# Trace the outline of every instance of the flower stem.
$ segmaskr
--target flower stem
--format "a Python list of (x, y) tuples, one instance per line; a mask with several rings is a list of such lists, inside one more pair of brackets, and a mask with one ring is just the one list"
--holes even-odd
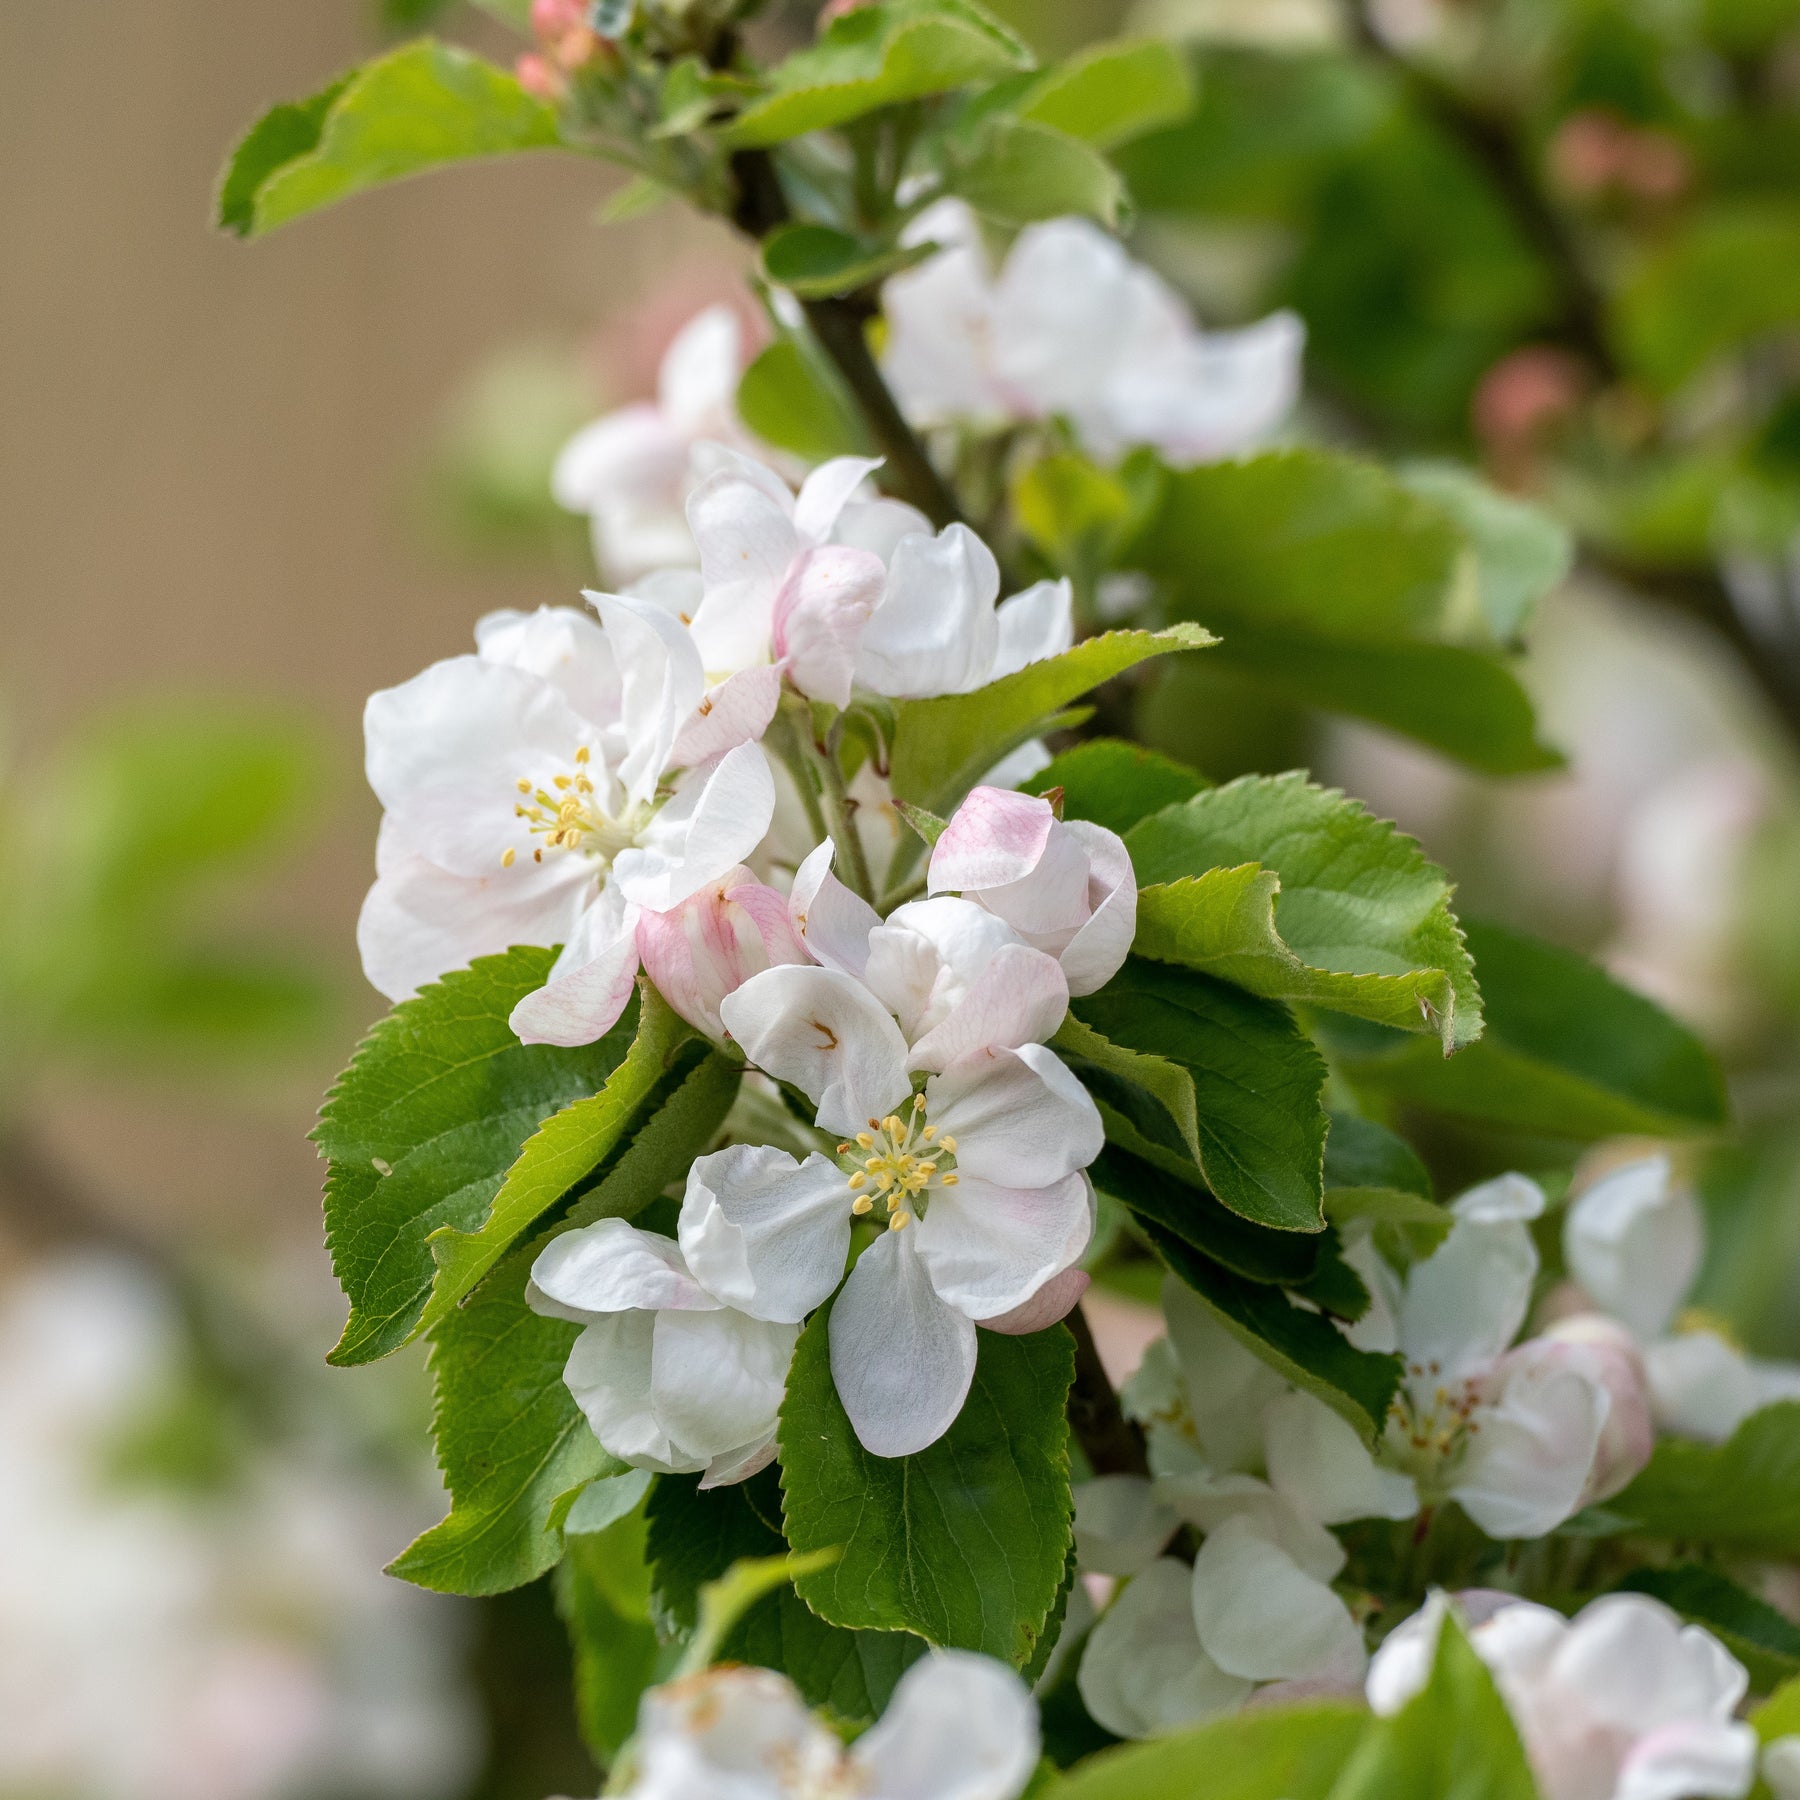
[(1125, 1416), (1103, 1365), (1082, 1307), (1078, 1305), (1064, 1320), (1075, 1341), (1075, 1376), (1067, 1404), (1068, 1419), (1095, 1474), (1125, 1473), (1149, 1475), (1146, 1444), (1141, 1429)]
[(842, 862), (847, 883), (863, 898), (874, 905), (875, 891), (861, 839), (855, 823), (856, 802), (848, 795), (837, 754), (835, 740), (826, 746), (812, 740), (811, 747), (820, 778), (825, 820)]

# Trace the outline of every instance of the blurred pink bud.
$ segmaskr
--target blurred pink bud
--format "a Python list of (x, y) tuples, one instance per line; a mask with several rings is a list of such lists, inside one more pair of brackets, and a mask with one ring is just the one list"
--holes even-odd
[(1617, 181), (1630, 130), (1613, 114), (1602, 109), (1584, 109), (1564, 119), (1553, 134), (1546, 154), (1550, 169), (1558, 185), (1572, 195), (1584, 197), (1595, 195)]
[(533, 96), (549, 104), (558, 104), (567, 92), (563, 77), (547, 58), (537, 53), (523, 53), (516, 59), (514, 72), (520, 86)]
[(888, 573), (880, 557), (861, 549), (827, 546), (805, 552), (793, 565), (775, 601), (772, 620), (772, 647), (777, 661), (785, 662), (787, 675), (799, 692), (842, 708), (849, 705), (856, 658), (866, 622), (883, 593)]
[(543, 43), (556, 43), (566, 34), (586, 28), (587, 10), (584, 0), (531, 0), (530, 21), (535, 34)]
[(752, 976), (776, 964), (806, 963), (812, 961), (791, 926), (786, 898), (756, 881), (748, 869), (740, 866), (667, 913), (642, 912), (637, 925), (638, 952), (644, 967), (659, 993), (678, 1014), (710, 1037), (722, 1041), (728, 1036), (719, 1013), (720, 1002)]
[(1079, 1302), (1090, 1284), (1089, 1274), (1077, 1268), (1071, 1268), (1051, 1278), (1023, 1303), (1004, 1314), (977, 1322), (982, 1328), (1007, 1335), (1028, 1335), (1061, 1321)]
[(1646, 1370), (1638, 1342), (1625, 1326), (1603, 1313), (1588, 1312), (1562, 1318), (1536, 1341), (1549, 1344), (1581, 1359), (1607, 1394), (1610, 1403), (1582, 1500), (1584, 1505), (1602, 1501), (1620, 1492), (1647, 1465), (1655, 1443)]
[(817, 30), (823, 32), (835, 21), (869, 3), (869, 0), (827, 0), (818, 13)]
[(1517, 349), (1487, 370), (1475, 393), (1472, 409), (1476, 433), (1493, 453), (1516, 455), (1551, 425), (1568, 415), (1579, 403), (1585, 384), (1583, 369), (1572, 353), (1540, 344)]
[(1130, 858), (1117, 834), (1088, 821), (1061, 821), (1047, 799), (983, 785), (970, 792), (938, 840), (929, 867), (930, 892), (959, 891), (1008, 923), (1029, 945), (1058, 958), (1072, 994), (1089, 994), (1105, 984), (1124, 962), (1135, 933), (1137, 886)]

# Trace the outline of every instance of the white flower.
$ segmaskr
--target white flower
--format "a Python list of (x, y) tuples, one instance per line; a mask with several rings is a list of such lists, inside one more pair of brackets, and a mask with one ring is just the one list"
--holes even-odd
[(1761, 1773), (1776, 1800), (1800, 1800), (1800, 1735), (1788, 1735), (1770, 1741), (1762, 1750)]
[(848, 1747), (808, 1712), (791, 1682), (769, 1669), (724, 1666), (648, 1691), (641, 1704), (632, 1781), (621, 1792), (631, 1800), (1016, 1800), (1037, 1766), (1040, 1744), (1036, 1706), (1020, 1677), (993, 1659), (965, 1652), (937, 1650), (913, 1665), (901, 1679), (882, 1719)]
[(1009, 923), (1026, 942), (1058, 958), (1072, 994), (1090, 994), (1105, 985), (1123, 964), (1135, 933), (1137, 887), (1131, 859), (1118, 835), (1090, 821), (1060, 821), (1047, 800), (992, 786), (972, 788), (936, 843), (929, 865), (929, 892), (959, 891)]
[(991, 269), (973, 215), (958, 201), (944, 201), (923, 213), (908, 231), (909, 242), (935, 241), (947, 246), (925, 263), (888, 281), (882, 298), (889, 331), (883, 369), (908, 417), (927, 425), (964, 421), (987, 425), (1065, 416), (1090, 454), (1109, 459), (1137, 444), (1153, 445), (1172, 461), (1188, 464), (1233, 455), (1263, 442), (1285, 419), (1297, 398), (1304, 327), (1293, 313), (1280, 312), (1240, 332), (1203, 333), (1178, 295), (1098, 227), (1073, 217), (1034, 225), (1021, 232), (997, 274)]
[[(1042, 1043), (1066, 1008), (1066, 989), (1055, 961), (1017, 941), (1002, 923), (966, 901), (925, 901), (872, 928), (857, 951), (864, 979), (838, 968), (786, 965), (752, 977), (720, 1003), (724, 1025), (755, 1066), (809, 1095), (821, 1127), (842, 1137), (836, 1161), (818, 1152), (801, 1161), (774, 1146), (737, 1145), (697, 1160), (691, 1171), (678, 1229), (689, 1267), (711, 1293), (757, 1318), (798, 1323), (843, 1281), (856, 1219), (887, 1227), (857, 1260), (831, 1313), (831, 1364), (835, 1384), (860, 1442), (879, 1456), (910, 1455), (939, 1438), (959, 1413), (974, 1373), (976, 1324), (1008, 1319), (1077, 1261), (1092, 1235), (1093, 1194), (1083, 1172), (1103, 1144), (1099, 1116), (1084, 1087)], [(915, 1094), (910, 1071), (934, 1071)]]
[[(1735, 1800), (1748, 1792), (1755, 1774), (1757, 1742), (1753, 1728), (1732, 1719), (1748, 1685), (1745, 1670), (1712, 1635), (1647, 1596), (1612, 1593), (1589, 1604), (1572, 1620), (1528, 1601), (1504, 1604), (1470, 1631), (1472, 1645), (1492, 1673), (1520, 1734), (1544, 1800)], [(1376, 1713), (1398, 1712), (1428, 1681), (1445, 1610), (1440, 1596), (1386, 1639), (1370, 1667), (1366, 1691)]]
[(368, 778), (385, 809), (377, 850), (377, 880), (363, 908), (357, 935), (366, 973), (377, 989), (398, 1000), (449, 969), (518, 943), (564, 946), (546, 986), (519, 1003), (512, 1024), (526, 1041), (588, 1043), (612, 1025), (629, 997), (637, 968), (636, 910), (668, 910), (742, 862), (767, 830), (774, 803), (773, 777), (756, 739), (769, 714), (740, 716), (723, 742), (714, 717), (699, 712), (705, 684), (698, 656), (679, 620), (648, 600), (597, 594), (601, 625), (570, 608), (491, 616), (477, 629), (478, 653), (440, 662), (405, 684), (372, 696), (365, 714)]
[(1692, 1191), (1675, 1180), (1669, 1158), (1660, 1154), (1622, 1164), (1595, 1180), (1571, 1203), (1564, 1221), (1564, 1254), (1571, 1275), (1598, 1306), (1624, 1324), (1641, 1343), (1655, 1422), (1667, 1431), (1712, 1442), (1726, 1440), (1751, 1413), (1777, 1399), (1800, 1397), (1800, 1366), (1750, 1359), (1717, 1332), (1704, 1327), (1674, 1332), (1674, 1321), (1698, 1274), (1704, 1252), (1704, 1223)]
[(742, 332), (734, 311), (721, 304), (703, 311), (687, 324), (668, 347), (659, 372), (657, 399), (616, 410), (584, 428), (563, 448), (553, 471), (552, 490), (561, 507), (590, 516), (597, 564), (609, 580), (623, 585), (655, 570), (697, 561), (684, 512), (696, 447), (709, 442), (749, 445), (749, 439), (737, 422), (734, 403), (742, 362)]
[(773, 1459), (778, 1412), (798, 1327), (756, 1319), (731, 1309), (693, 1278), (676, 1243), (616, 1218), (556, 1236), (534, 1262), (527, 1294), (534, 1311), (584, 1324), (565, 1367), (565, 1381), (603, 1448), (632, 1466), (670, 1473), (704, 1471), (702, 1487), (744, 1480)]

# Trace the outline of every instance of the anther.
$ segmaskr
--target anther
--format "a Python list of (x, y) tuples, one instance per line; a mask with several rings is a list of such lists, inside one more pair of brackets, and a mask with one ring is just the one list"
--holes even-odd
[(505, 849), (501, 858), (501, 867), (506, 868), (512, 867), (516, 859), (516, 849), (510, 846)]
[(907, 1226), (911, 1221), (911, 1215), (903, 1210), (894, 1214), (888, 1223), (888, 1230), (897, 1232)]
[(959, 1175), (954, 1171), (943, 1175), (939, 1178), (942, 1186), (952, 1186), (959, 1184)]
[(866, 1184), (869, 1178), (866, 1171), (860, 1171), (849, 1178), (849, 1185), (852, 1190), (858, 1190)]
[(958, 1149), (954, 1136), (945, 1135), (939, 1141), (943, 1150), (947, 1153), (954, 1155)]
[(869, 1196), (861, 1195), (853, 1202), (852, 1212), (859, 1216), (865, 1216), (872, 1210), (873, 1202)]
[(590, 746), (582, 745), (576, 751), (574, 761), (579, 766), (584, 766), (590, 762)]
[[(858, 1132), (856, 1141), (863, 1149), (872, 1149), (875, 1141), (873, 1136), (868, 1132)], [(871, 1120), (871, 1124), (876, 1123)]]

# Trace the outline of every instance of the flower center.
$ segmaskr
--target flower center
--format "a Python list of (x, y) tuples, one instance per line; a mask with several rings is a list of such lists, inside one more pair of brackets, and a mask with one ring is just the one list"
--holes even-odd
[(956, 1186), (960, 1178), (955, 1171), (956, 1140), (925, 1121), (925, 1095), (917, 1094), (904, 1112), (869, 1121), (869, 1128), (837, 1146), (841, 1165), (846, 1169), (854, 1216), (867, 1217), (881, 1204), (888, 1229), (899, 1231), (925, 1212), (931, 1188)]
[[(577, 850), (607, 863), (622, 850), (634, 842), (643, 822), (639, 808), (622, 820), (613, 818), (599, 803), (596, 787), (589, 773), (590, 751), (584, 744), (575, 753), (572, 772), (554, 775), (548, 790), (521, 777), (516, 784), (521, 798), (513, 809), (532, 837), (543, 840), (532, 849), (533, 860), (542, 863), (545, 849)], [(512, 867), (518, 851), (509, 845), (501, 857), (502, 867)]]
[(1427, 1481), (1443, 1475), (1462, 1451), (1468, 1435), (1479, 1432), (1481, 1426), (1472, 1417), (1482, 1400), (1479, 1384), (1470, 1378), (1443, 1380), (1441, 1364), (1436, 1361), (1407, 1364), (1406, 1378), (1390, 1407), (1386, 1440), (1391, 1453), (1417, 1477)]

